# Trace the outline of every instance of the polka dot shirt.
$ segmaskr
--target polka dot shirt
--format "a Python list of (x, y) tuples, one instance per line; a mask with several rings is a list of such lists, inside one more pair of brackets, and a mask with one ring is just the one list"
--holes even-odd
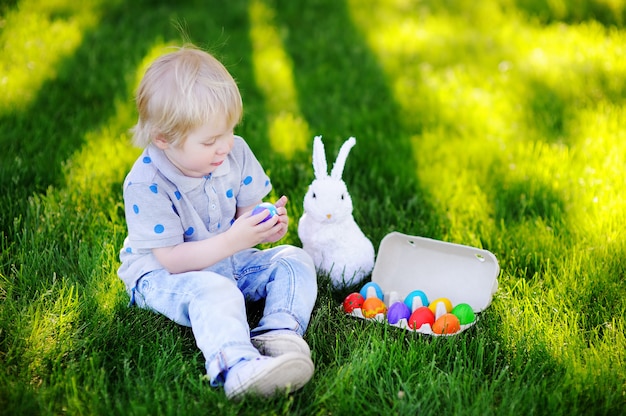
[(130, 290), (143, 274), (162, 267), (151, 253), (153, 248), (174, 246), (185, 241), (202, 240), (228, 230), (234, 221), (237, 206), (249, 206), (264, 198), (271, 190), (270, 180), (247, 144), (241, 137), (235, 136), (234, 146), (226, 160), (210, 175), (200, 178), (193, 178), (184, 175), (168, 160), (163, 151), (151, 145), (146, 148), (133, 166), (124, 183), (124, 201), (128, 234), (120, 255), (122, 263), (118, 273)]

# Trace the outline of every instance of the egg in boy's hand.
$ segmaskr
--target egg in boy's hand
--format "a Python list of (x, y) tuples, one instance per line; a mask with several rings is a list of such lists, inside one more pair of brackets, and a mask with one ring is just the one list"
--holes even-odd
[(277, 215), (277, 211), (275, 206), (274, 205), (270, 203), (265, 202), (256, 206), (252, 211), (251, 215), (253, 216), (257, 214), (258, 214), (264, 210), (268, 210), (269, 212), (268, 216), (267, 216), (259, 223), (262, 223), (270, 219), (274, 216)]

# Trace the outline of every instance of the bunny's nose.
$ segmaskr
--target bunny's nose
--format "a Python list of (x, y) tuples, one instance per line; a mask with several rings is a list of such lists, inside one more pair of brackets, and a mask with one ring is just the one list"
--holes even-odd
[(326, 214), (327, 219), (331, 219), (332, 215), (330, 214)]

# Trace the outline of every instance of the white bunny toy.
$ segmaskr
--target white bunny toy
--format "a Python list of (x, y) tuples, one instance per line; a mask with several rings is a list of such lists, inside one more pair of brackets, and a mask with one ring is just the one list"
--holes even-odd
[(309, 187), (304, 199), (304, 213), (298, 223), (298, 234), (304, 249), (312, 257), (318, 271), (329, 275), (335, 289), (358, 283), (371, 272), (374, 266), (374, 248), (371, 242), (363, 233), (353, 218), (353, 204), (345, 183), (341, 178), (348, 154), (357, 141), (352, 136), (342, 145), (329, 177), (324, 147), (320, 136), (315, 136), (313, 146), (313, 165), (315, 178)]

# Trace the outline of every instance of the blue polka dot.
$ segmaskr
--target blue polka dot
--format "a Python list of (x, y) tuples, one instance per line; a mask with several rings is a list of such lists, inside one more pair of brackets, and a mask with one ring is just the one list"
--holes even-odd
[(266, 187), (270, 185), (270, 183), (271, 183), (269, 179), (267, 181), (266, 179), (265, 185)]
[(152, 192), (156, 194), (157, 192), (158, 194), (158, 189), (157, 184), (151, 184), (153, 185), (149, 185), (151, 186), (149, 187)]
[(124, 250), (128, 253), (132, 253), (132, 248), (130, 247), (128, 247)]
[(155, 233), (159, 234), (163, 233), (165, 229), (163, 225), (159, 224), (157, 224), (156, 226), (155, 224), (154, 231)]
[(144, 164), (148, 164), (151, 163), (151, 158), (149, 156), (145, 156), (142, 160)]
[(233, 218), (230, 222), (231, 227), (232, 225), (235, 221)]
[(178, 215), (178, 212), (176, 206), (172, 204), (172, 209), (174, 213)]
[(180, 192), (179, 191), (175, 191), (175, 196), (177, 200), (180, 200), (182, 196)]
[(248, 177), (244, 178), (243, 182), (241, 182), (245, 185), (249, 185), (252, 181), (254, 179), (250, 176), (246, 176)]
[(195, 232), (193, 231), (195, 231), (193, 227), (189, 227), (185, 232), (185, 235), (190, 236)]
[(234, 193), (232, 189), (228, 189), (226, 192), (226, 196), (229, 198), (232, 198), (234, 195)]
[(221, 229), (221, 223), (218, 223), (218, 224), (217, 228), (220, 229)]
[(139, 213), (139, 208), (135, 203), (132, 208), (134, 213), (137, 214)]

